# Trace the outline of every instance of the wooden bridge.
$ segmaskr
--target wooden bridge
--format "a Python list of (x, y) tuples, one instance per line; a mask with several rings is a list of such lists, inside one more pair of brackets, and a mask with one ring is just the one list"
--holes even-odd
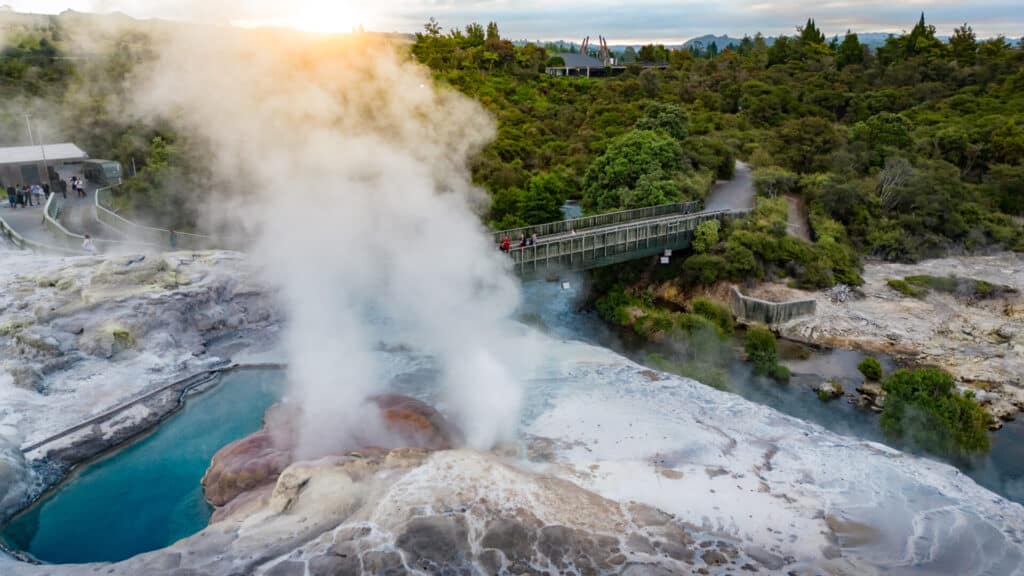
[[(564, 272), (585, 270), (660, 254), (667, 250), (682, 249), (688, 247), (698, 226), (707, 220), (720, 220), (729, 215), (746, 212), (733, 210), (701, 211), (701, 202), (662, 205), (648, 208), (612, 213), (498, 232), (493, 235), (497, 245), (507, 235), (513, 245), (509, 252), (517, 274), (525, 278), (552, 276)], [(535, 232), (539, 237), (534, 245), (518, 246), (522, 237), (531, 237)]]

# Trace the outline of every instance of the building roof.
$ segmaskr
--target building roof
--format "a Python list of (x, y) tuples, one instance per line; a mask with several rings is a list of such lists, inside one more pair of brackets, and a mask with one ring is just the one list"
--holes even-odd
[(604, 68), (605, 64), (601, 61), (594, 58), (576, 53), (557, 53), (552, 55), (555, 57), (559, 57), (564, 60), (566, 68)]
[(89, 156), (73, 143), (59, 143), (39, 146), (0, 147), (0, 164), (22, 164), (43, 161), (45, 152), (45, 160), (52, 161), (85, 159)]

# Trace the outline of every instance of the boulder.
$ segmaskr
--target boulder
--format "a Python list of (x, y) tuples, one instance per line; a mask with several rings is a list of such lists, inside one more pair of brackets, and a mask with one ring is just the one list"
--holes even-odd
[(826, 401), (832, 400), (840, 397), (845, 393), (843, 386), (840, 384), (830, 380), (820, 384), (815, 390), (821, 400)]
[[(295, 448), (297, 444), (297, 423), (301, 417), (301, 411), (295, 404), (279, 403), (267, 410), (261, 430), (225, 446), (215, 454), (202, 481), (206, 499), (213, 506), (222, 507), (249, 491), (260, 489), (277, 481), (283, 470), (295, 461)], [(338, 455), (369, 448), (418, 448), (430, 450), (450, 449), (461, 444), (461, 434), (435, 409), (423, 402), (406, 396), (390, 394), (372, 397), (371, 401), (378, 406), (387, 433), (386, 438), (368, 438), (357, 441), (355, 445), (339, 446)], [(216, 516), (222, 519), (231, 513), (227, 512)]]
[(19, 388), (36, 392), (41, 393), (45, 391), (44, 381), (42, 373), (35, 367), (25, 363), (16, 362), (8, 365), (6, 369), (11, 378), (13, 385)]

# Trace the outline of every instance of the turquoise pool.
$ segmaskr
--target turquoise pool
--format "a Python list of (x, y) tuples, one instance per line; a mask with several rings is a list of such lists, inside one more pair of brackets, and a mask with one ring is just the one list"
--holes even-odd
[(128, 447), (82, 468), (57, 490), (24, 514), (15, 518), (3, 531), (2, 538), (9, 547), (26, 552), (47, 563), (72, 563), (122, 560), (144, 552), (159, 549), (200, 531), (207, 525), (211, 512), (203, 497), (200, 481), (214, 453), (223, 446), (260, 428), (264, 411), (282, 396), (284, 385), (283, 372), (271, 370), (243, 370), (226, 374), (214, 389), (189, 399), (184, 408), (150, 435)]

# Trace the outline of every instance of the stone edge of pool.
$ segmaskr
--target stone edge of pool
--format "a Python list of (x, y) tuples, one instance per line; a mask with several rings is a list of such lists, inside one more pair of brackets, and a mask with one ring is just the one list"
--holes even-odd
[[(224, 374), (241, 370), (283, 369), (287, 365), (278, 363), (237, 363), (226, 361), (221, 365), (212, 367), (179, 379), (121, 403), (85, 421), (39, 441), (24, 445), (21, 449), (27, 461), (42, 479), (42, 488), (18, 508), (0, 518), (0, 532), (15, 518), (30, 509), (60, 486), (78, 467), (126, 446), (146, 435), (183, 408), (190, 394), (205, 391), (217, 385)], [(22, 551), (12, 549), (0, 538), (0, 550), (21, 562), (40, 563), (36, 559)]]

